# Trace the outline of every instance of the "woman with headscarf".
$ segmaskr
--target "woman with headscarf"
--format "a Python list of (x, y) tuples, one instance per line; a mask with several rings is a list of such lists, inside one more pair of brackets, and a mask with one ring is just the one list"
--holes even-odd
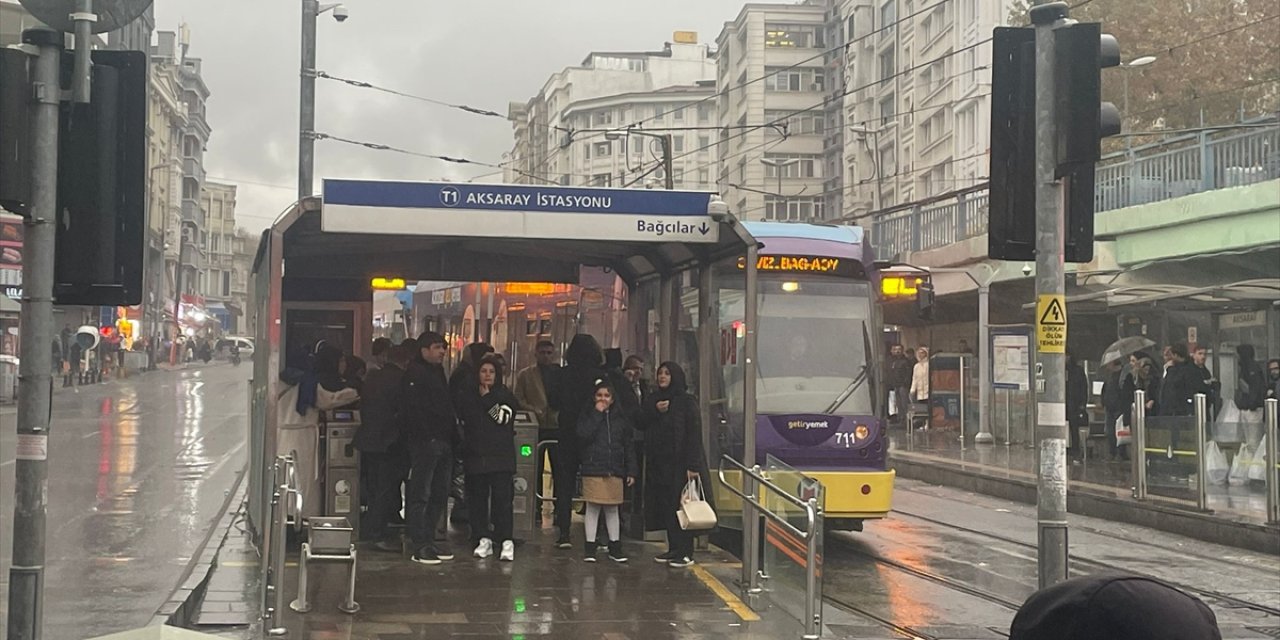
[(309, 366), (305, 369), (296, 368), (307, 366), (300, 362), (282, 372), (280, 379), (288, 386), (277, 399), (277, 454), (294, 454), (299, 491), (304, 496), (302, 517), (318, 516), (321, 512), (323, 487), (318, 457), (320, 412), (348, 405), (359, 400), (358, 392), (344, 384), (338, 371), (338, 364), (342, 356), (341, 351), (322, 343), (311, 356)]
[(686, 373), (676, 362), (662, 363), (656, 374), (657, 387), (644, 404), (638, 426), (645, 431), (646, 469), (645, 485), (646, 507), (646, 524), (649, 529), (666, 528), (669, 551), (656, 557), (654, 561), (665, 562), (676, 569), (693, 565), (693, 534), (680, 526), (677, 513), (681, 507), (681, 497), (687, 483), (701, 476), (705, 465), (701, 431), (700, 412), (696, 399), (688, 393)]
[(550, 407), (557, 411), (559, 441), (553, 459), (553, 474), (556, 524), (559, 530), (556, 546), (561, 549), (572, 549), (570, 534), (571, 517), (576, 489), (580, 448), (576, 432), (578, 419), (592, 403), (596, 382), (605, 378), (603, 352), (598, 342), (588, 334), (576, 334), (565, 353), (566, 365), (559, 372), (549, 398)]

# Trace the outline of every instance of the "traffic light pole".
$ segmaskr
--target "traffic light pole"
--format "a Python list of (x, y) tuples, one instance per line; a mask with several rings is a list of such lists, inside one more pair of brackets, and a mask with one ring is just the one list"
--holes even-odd
[(50, 427), (52, 389), (53, 291), (58, 162), (59, 113), (61, 96), (60, 69), (63, 34), (46, 28), (25, 30), (22, 41), (40, 52), (32, 61), (32, 199), (29, 214), (24, 221), (26, 250), (23, 265), (24, 296), (21, 307), (20, 345), (12, 564), (10, 570), (7, 631), (8, 640), (40, 640), (42, 633), (42, 597), (45, 555), (48, 435)]
[[(1035, 30), (1035, 127), (1036, 294), (1038, 302), (1050, 298), (1060, 301), (1065, 290), (1064, 273), (1064, 189), (1056, 174), (1055, 29), (1068, 14), (1065, 2), (1039, 2), (1029, 11)], [(1066, 355), (1053, 349), (1037, 349), (1037, 415), (1035, 435), (1038, 454), (1037, 499), (1038, 584), (1042, 588), (1066, 580), (1068, 571), (1067, 474), (1066, 446), (1068, 430), (1065, 397)], [(1065, 324), (1065, 308), (1061, 320)]]

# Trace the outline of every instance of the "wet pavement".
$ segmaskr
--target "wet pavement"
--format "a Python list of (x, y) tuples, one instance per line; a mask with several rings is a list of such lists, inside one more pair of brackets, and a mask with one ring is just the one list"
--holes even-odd
[[(216, 365), (185, 370), (149, 372), (113, 382), (55, 391), (51, 434), (47, 553), (44, 596), (44, 638), (63, 640), (90, 637), (146, 625), (186, 573), (191, 557), (205, 541), (228, 502), (228, 493), (246, 464), (247, 382), (251, 368)], [(8, 570), (11, 559), (16, 408), (0, 407), (0, 621), (7, 613)]]
[[(935, 429), (909, 432), (903, 429), (893, 429), (891, 436), (891, 449), (897, 453), (938, 457), (990, 476), (1005, 478), (1034, 479), (1036, 451), (1029, 445), (1023, 443), (984, 445), (975, 445), (970, 433), (962, 446), (957, 431)], [(1071, 485), (1093, 487), (1128, 494), (1132, 487), (1132, 462), (1124, 460), (1111, 459), (1103, 442), (1092, 439), (1087, 455), (1081, 463), (1068, 463)], [(1261, 522), (1266, 518), (1266, 496), (1263, 482), (1254, 481), (1241, 485), (1224, 485), (1210, 484), (1207, 488), (1207, 508), (1217, 513)], [(1148, 489), (1150, 494), (1184, 501), (1194, 508), (1196, 487), (1194, 475), (1187, 475), (1188, 468), (1164, 463), (1157, 454), (1149, 454)]]

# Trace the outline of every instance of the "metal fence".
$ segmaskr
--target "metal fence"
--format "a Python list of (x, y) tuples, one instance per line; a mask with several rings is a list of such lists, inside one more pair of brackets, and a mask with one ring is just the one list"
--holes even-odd
[[(1247, 185), (1280, 178), (1280, 124), (1273, 121), (1267, 127), (1186, 135), (1108, 155), (1098, 162), (1096, 173), (1095, 211), (1101, 212), (1160, 201), (1216, 189)], [(987, 233), (988, 193), (983, 190), (961, 193), (946, 200), (903, 206), (874, 214), (871, 226), (878, 256), (888, 258), (904, 252), (937, 248)]]

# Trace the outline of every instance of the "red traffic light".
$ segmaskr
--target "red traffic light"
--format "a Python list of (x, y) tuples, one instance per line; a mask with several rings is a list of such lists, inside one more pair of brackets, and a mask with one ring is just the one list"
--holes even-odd
[(115, 330), (114, 327), (108, 326), (102, 326), (99, 331), (100, 335), (104, 338), (110, 338), (113, 334)]

